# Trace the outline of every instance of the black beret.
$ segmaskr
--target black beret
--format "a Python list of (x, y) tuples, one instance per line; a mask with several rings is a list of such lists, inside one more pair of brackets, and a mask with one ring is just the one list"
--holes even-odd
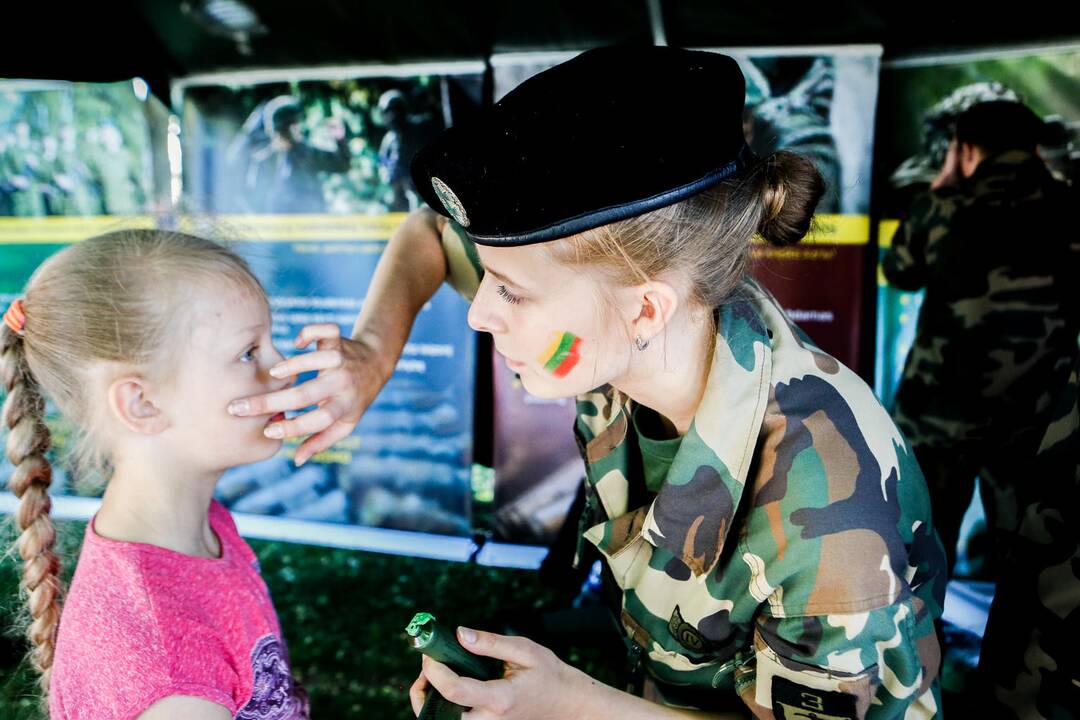
[(431, 208), (458, 221), (477, 244), (518, 245), (554, 240), (670, 205), (706, 189), (750, 164), (753, 157), (745, 143), (742, 124), (746, 82), (735, 60), (722, 54), (665, 47), (618, 47), (594, 48), (528, 79), (474, 121), (447, 129), (416, 154), (411, 167), (415, 186)]

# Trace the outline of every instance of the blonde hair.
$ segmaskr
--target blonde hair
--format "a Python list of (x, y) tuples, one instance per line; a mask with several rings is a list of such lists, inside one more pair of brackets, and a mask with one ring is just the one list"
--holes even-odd
[(587, 266), (604, 274), (611, 282), (624, 287), (638, 284), (672, 271), (688, 279), (691, 299), (705, 308), (713, 309), (724, 303), (738, 287), (746, 271), (752, 238), (760, 236), (772, 245), (792, 245), (808, 234), (815, 209), (826, 188), (823, 178), (810, 160), (789, 152), (777, 152), (743, 172), (703, 192), (669, 206), (632, 218), (605, 225), (544, 246), (558, 262), (575, 266)]
[(0, 378), (7, 393), (2, 418), (9, 431), (6, 453), (14, 468), (8, 487), (21, 501), (15, 518), (21, 532), (15, 544), (24, 564), (21, 586), (26, 597), (31, 621), (26, 633), (33, 646), (29, 658), (41, 675), (41, 687), (47, 695), (61, 608), (60, 562), (54, 550), (56, 532), (49, 516), (52, 469), (45, 456), (51, 437), (44, 421), (46, 395), (80, 429), (74, 457), (76, 473), (108, 463), (107, 450), (94, 431), (99, 405), (87, 371), (100, 363), (120, 363), (160, 374), (175, 354), (178, 324), (192, 320), (182, 309), (202, 281), (226, 279), (263, 298), (266, 294), (246, 263), (234, 253), (213, 242), (186, 234), (155, 230), (128, 230), (104, 234), (72, 245), (46, 260), (31, 277), (23, 300), (26, 322), (21, 335), (0, 325)]

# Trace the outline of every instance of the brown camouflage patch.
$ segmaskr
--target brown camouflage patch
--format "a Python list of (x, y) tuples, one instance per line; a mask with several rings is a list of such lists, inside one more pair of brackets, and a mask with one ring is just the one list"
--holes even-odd
[(784, 530), (783, 519), (780, 502), (772, 502), (763, 506), (773, 538), (777, 548), (777, 560), (783, 560), (787, 547), (787, 538)]
[(756, 466), (750, 479), (753, 489), (755, 506), (761, 506), (769, 502), (780, 501), (786, 490), (786, 483), (769, 483), (775, 476), (779, 445), (787, 434), (787, 418), (780, 410), (775, 397), (775, 389), (771, 387), (769, 400), (764, 417), (762, 431), (759, 436), (758, 447), (755, 457)]
[(931, 633), (916, 639), (916, 647), (923, 670), (922, 682), (916, 696), (921, 696), (929, 689), (933, 681), (937, 679), (941, 663), (941, 652), (936, 633)]
[(833, 375), (839, 372), (840, 366), (839, 362), (835, 358), (820, 352), (812, 351), (814, 361), (819, 370), (827, 374)]
[(587, 443), (586, 450), (586, 458), (588, 463), (594, 463), (602, 459), (618, 448), (625, 441), (628, 425), (626, 413), (621, 413), (604, 431)]
[(815, 347), (806, 343), (803, 338), (800, 330), (785, 313), (784, 317), (788, 324), (788, 327), (792, 338), (800, 348), (811, 354), (816, 367), (824, 373), (831, 375), (838, 373), (841, 366), (839, 362), (834, 358)]
[(830, 504), (848, 498), (855, 492), (857, 479), (860, 469), (857, 455), (831, 421), (825, 411), (816, 411), (802, 421), (812, 436), (814, 447), (823, 465), (828, 485), (828, 499)]
[(623, 609), (621, 613), (621, 621), (628, 633), (629, 638), (643, 648), (647, 650), (652, 646), (652, 638), (645, 628), (636, 621), (630, 613)]
[(610, 522), (608, 526), (609, 537), (607, 539), (608, 545), (602, 549), (610, 555), (615, 555), (630, 543), (639, 537), (647, 515), (647, 506), (623, 515)]
[(822, 614), (861, 612), (893, 602), (901, 582), (893, 573), (889, 564), (887, 546), (878, 534), (868, 529), (857, 528), (822, 536), (816, 578), (805, 609), (807, 613)]

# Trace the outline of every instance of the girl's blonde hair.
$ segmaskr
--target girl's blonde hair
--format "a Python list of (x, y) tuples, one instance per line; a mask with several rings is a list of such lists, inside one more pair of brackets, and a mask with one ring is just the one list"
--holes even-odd
[(101, 407), (91, 369), (115, 362), (159, 377), (168, 372), (182, 333), (178, 325), (192, 321), (182, 310), (197, 292), (220, 291), (222, 279), (265, 298), (265, 292), (243, 259), (216, 243), (186, 234), (156, 230), (127, 230), (109, 233), (74, 244), (46, 260), (30, 278), (23, 301), (26, 318), (21, 334), (0, 324), (0, 378), (7, 393), (2, 419), (10, 431), (5, 448), (14, 469), (8, 487), (21, 501), (15, 518), (21, 532), (15, 545), (24, 563), (21, 585), (26, 596), (31, 622), (26, 633), (32, 644), (31, 661), (41, 675), (41, 686), (47, 694), (61, 608), (60, 560), (54, 552), (55, 530), (49, 516), (52, 469), (45, 455), (51, 440), (44, 419), (46, 396), (80, 429), (72, 458), (77, 472), (108, 465), (108, 452), (96, 431)]

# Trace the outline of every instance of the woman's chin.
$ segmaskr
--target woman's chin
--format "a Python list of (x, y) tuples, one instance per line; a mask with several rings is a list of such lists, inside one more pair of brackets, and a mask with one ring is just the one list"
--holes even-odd
[(579, 393), (572, 389), (566, 382), (556, 378), (542, 377), (530, 373), (520, 375), (521, 382), (525, 390), (534, 397), (546, 400), (555, 400), (575, 397)]

